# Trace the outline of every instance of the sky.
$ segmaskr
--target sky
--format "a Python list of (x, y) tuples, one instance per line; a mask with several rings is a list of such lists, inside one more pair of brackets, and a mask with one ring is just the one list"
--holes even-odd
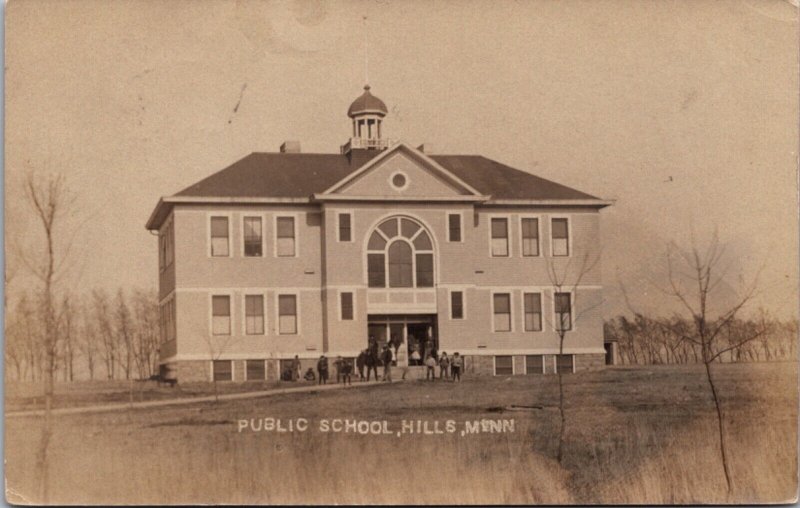
[(276, 151), (284, 140), (300, 140), (304, 152), (336, 152), (349, 134), (348, 107), (368, 78), (373, 93), (388, 103), (385, 135), (415, 145), (432, 144), (438, 154), (479, 154), (615, 202), (601, 213), (606, 316), (626, 310), (619, 287), (624, 287), (637, 310), (663, 312), (671, 305), (656, 288), (664, 283), (666, 243), (703, 245), (715, 229), (725, 248), (729, 291), (746, 286), (758, 273), (759, 305), (783, 317), (796, 315), (798, 280), (798, 55), (797, 8), (786, 1), (549, 1), (507, 2), (386, 0), (331, 2), (26, 0), (6, 5), (6, 251), (10, 297), (30, 285), (18, 253), (35, 248), (41, 236), (20, 191), (23, 173), (32, 169), (63, 174), (76, 198), (64, 228), (77, 236), (65, 285), (77, 289), (157, 286), (157, 240), (143, 227), (160, 196), (173, 194), (254, 151)]

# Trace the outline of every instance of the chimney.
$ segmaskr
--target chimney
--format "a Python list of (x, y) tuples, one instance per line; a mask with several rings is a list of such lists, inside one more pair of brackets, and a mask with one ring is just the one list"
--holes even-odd
[(291, 140), (286, 140), (280, 147), (280, 153), (301, 153), (300, 143), (299, 141)]
[(416, 148), (418, 149), (418, 150), (426, 154), (434, 154), (435, 152), (434, 145), (430, 143), (425, 143)]

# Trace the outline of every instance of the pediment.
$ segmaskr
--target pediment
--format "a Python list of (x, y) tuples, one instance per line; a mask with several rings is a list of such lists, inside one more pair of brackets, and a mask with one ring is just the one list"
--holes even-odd
[(439, 199), (481, 196), (477, 191), (418, 150), (401, 143), (389, 149), (346, 177), (320, 195), (327, 196), (396, 199)]

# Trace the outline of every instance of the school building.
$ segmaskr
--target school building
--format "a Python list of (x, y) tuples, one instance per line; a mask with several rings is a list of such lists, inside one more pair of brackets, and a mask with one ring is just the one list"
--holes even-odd
[[(147, 222), (146, 229), (158, 232), (162, 375), (179, 381), (276, 379), (295, 354), (307, 370), (320, 355), (354, 357), (367, 346), (369, 337), (394, 346), (398, 365), (407, 365), (411, 349), (430, 340), (436, 351), (465, 356), (465, 375), (529, 375), (597, 368), (605, 363), (600, 265), (600, 210), (610, 202), (478, 155), (443, 155), (424, 145), (416, 147), (384, 137), (387, 106), (366, 87), (350, 107), (343, 134), (351, 136), (337, 153), (303, 153), (298, 141), (286, 141), (275, 153), (253, 153), (173, 195), (160, 199)], [(559, 329), (565, 330), (564, 354), (559, 356)]]

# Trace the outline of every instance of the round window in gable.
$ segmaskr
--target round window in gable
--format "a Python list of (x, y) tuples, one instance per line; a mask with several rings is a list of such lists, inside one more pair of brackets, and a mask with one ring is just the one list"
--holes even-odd
[(405, 174), (401, 173), (402, 172), (397, 172), (392, 175), (390, 179), (391, 184), (395, 189), (400, 190), (404, 190), (408, 184), (408, 180)]

